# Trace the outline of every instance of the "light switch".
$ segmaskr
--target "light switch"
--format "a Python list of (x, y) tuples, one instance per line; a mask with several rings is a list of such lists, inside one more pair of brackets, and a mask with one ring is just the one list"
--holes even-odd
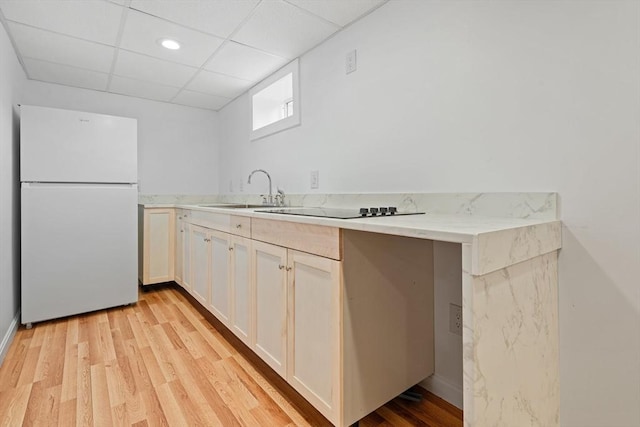
[(346, 54), (346, 74), (352, 73), (352, 72), (356, 71), (357, 67), (357, 61), (356, 50), (354, 50)]
[(319, 171), (317, 170), (313, 170), (315, 171), (311, 171), (310, 176), (310, 188), (313, 189), (318, 189), (319, 187)]

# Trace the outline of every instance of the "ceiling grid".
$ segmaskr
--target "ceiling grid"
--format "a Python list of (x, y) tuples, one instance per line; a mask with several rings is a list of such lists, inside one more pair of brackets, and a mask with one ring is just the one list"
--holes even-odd
[[(388, 0), (46, 0), (0, 0), (0, 20), (5, 28), (28, 78), (53, 83), (184, 105), (217, 111), (272, 73), (386, 2)], [(177, 40), (181, 45), (181, 50), (168, 50), (160, 46), (160, 41), (165, 38)]]

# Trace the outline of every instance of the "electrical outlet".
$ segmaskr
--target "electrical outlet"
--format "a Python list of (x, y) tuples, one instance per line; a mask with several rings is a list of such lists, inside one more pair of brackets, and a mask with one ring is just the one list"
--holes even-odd
[(310, 174), (310, 188), (313, 189), (318, 189), (319, 187), (319, 171), (317, 170), (312, 170)]
[(462, 307), (452, 303), (450, 303), (449, 308), (449, 332), (457, 334), (462, 336)]
[(346, 74), (352, 73), (352, 72), (356, 71), (357, 67), (357, 59), (356, 50), (347, 53), (346, 58), (345, 66), (346, 68)]

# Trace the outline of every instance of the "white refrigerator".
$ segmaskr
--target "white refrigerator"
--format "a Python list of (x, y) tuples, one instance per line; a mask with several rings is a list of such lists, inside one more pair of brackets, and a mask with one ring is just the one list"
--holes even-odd
[(32, 323), (137, 302), (137, 123), (135, 119), (58, 109), (23, 105), (20, 112), (21, 241), (21, 321), (29, 327)]

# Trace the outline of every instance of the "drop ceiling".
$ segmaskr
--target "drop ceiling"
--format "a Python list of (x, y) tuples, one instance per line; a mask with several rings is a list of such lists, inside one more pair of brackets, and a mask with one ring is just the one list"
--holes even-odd
[[(48, 82), (213, 110), (218, 110), (278, 69), (388, 0), (0, 0), (0, 18), (7, 31), (28, 78)], [(180, 42), (181, 49), (172, 51), (162, 47), (158, 41), (166, 37)]]

